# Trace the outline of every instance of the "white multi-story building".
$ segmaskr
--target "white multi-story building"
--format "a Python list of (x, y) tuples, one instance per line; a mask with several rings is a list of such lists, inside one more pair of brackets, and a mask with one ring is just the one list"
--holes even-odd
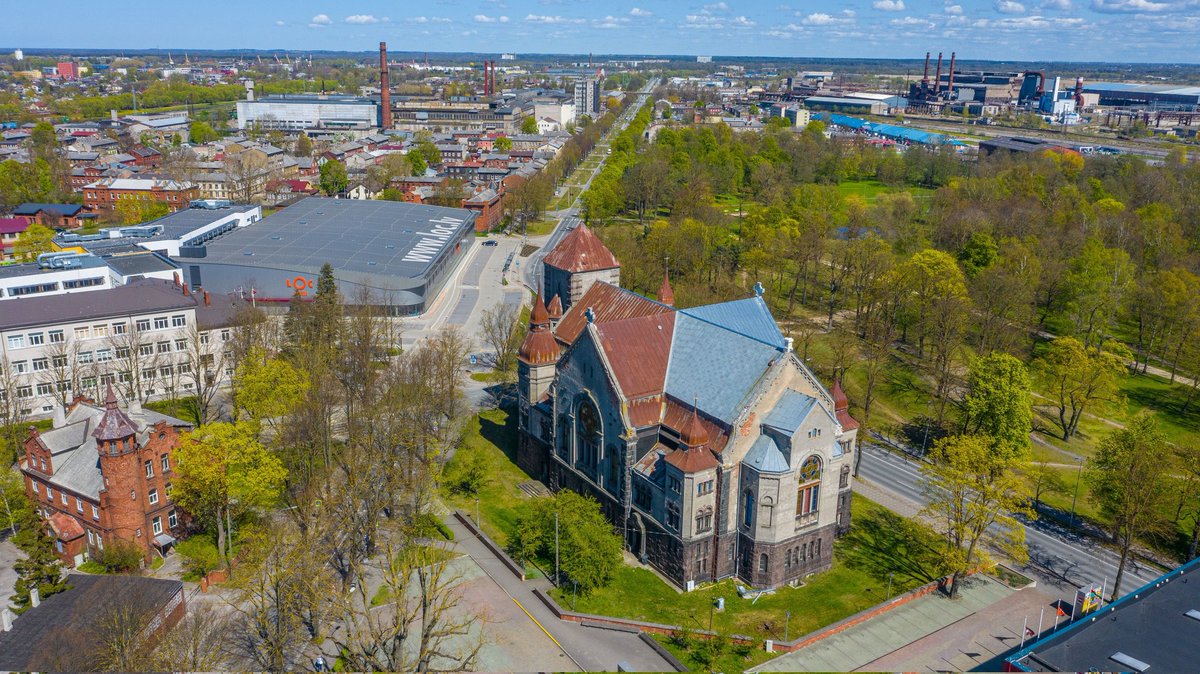
[(245, 129), (256, 124), (265, 129), (299, 130), (314, 128), (347, 129), (375, 127), (379, 125), (379, 103), (372, 99), (353, 96), (333, 96), (305, 95), (304, 96), (270, 97), (253, 100), (242, 100), (237, 102), (238, 129)]
[(90, 292), (17, 299), (5, 303), (0, 313), (0, 404), (8, 423), (51, 414), (78, 394), (100, 399), (109, 382), (128, 400), (151, 400), (210, 392), (229, 377), (223, 345), (228, 341), (235, 308), (230, 298), (191, 293), (185, 285), (156, 279), (140, 279), (123, 286)]
[(600, 83), (598, 79), (589, 78), (576, 81), (574, 93), (574, 115), (579, 116), (586, 115), (594, 119), (600, 114), (602, 105)]

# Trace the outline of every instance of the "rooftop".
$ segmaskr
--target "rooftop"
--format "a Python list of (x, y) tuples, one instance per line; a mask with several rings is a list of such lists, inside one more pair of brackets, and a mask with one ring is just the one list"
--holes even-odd
[(218, 325), (223, 319), (218, 314), (226, 311), (228, 302), (215, 302), (206, 308), (196, 294), (186, 295), (171, 281), (155, 279), (140, 279), (119, 287), (54, 295), (10, 299), (4, 301), (4, 311), (0, 313), (0, 331), (30, 327), (68, 323), (110, 317), (194, 308), (201, 324)]

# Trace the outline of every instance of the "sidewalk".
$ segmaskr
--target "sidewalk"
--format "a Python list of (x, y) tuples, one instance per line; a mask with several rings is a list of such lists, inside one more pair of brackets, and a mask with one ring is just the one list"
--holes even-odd
[[(558, 620), (533, 594), (535, 582), (522, 582), (507, 569), (495, 555), (452, 516), (444, 520), (455, 536), (455, 547), (472, 558), (497, 585), (528, 614), (528, 622), (546, 631), (561, 648), (564, 654), (555, 668), (541, 667), (543, 671), (558, 670), (615, 671), (619, 662), (626, 662), (636, 671), (671, 671), (670, 666), (634, 634), (590, 627)], [(526, 670), (534, 669), (531, 663), (519, 663), (515, 669)], [(542, 633), (542, 640), (551, 641)]]
[(917, 518), (920, 512), (920, 505), (904, 497), (882, 488), (870, 482), (854, 477), (853, 491), (869, 500), (886, 508), (906, 518)]
[(1013, 590), (990, 578), (979, 575), (962, 582), (957, 599), (950, 599), (936, 592), (915, 599), (909, 603), (809, 646), (768, 661), (753, 671), (852, 671), (934, 633), (982, 610), (1012, 594)]

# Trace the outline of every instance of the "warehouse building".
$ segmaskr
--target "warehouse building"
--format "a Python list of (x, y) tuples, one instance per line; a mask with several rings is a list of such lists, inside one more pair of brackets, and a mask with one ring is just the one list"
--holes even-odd
[(474, 240), (475, 213), (465, 209), (375, 200), (366, 201), (308, 197), (250, 226), (238, 228), (200, 245), (182, 247), (175, 261), (183, 268), (185, 282), (215, 294), (236, 293), (258, 302), (288, 302), (294, 294), (310, 298), (316, 291), (316, 279), (325, 262), (333, 266), (341, 295), (353, 303), (370, 294), (369, 302), (386, 308), (389, 315), (419, 315), (436, 298), (455, 265)]
[(291, 131), (310, 129), (365, 129), (379, 126), (379, 102), (373, 99), (356, 96), (318, 95), (266, 97), (259, 99), (237, 101), (237, 117), (238, 129), (244, 129), (256, 125), (264, 129), (277, 129)]
[(1158, 85), (1098, 82), (1083, 85), (1083, 94), (1097, 94), (1101, 106), (1127, 107), (1142, 109), (1191, 111), (1200, 109), (1200, 87), (1190, 86)]
[(822, 96), (814, 96), (806, 98), (804, 102), (806, 108), (813, 111), (826, 111), (857, 114), (876, 115), (882, 115), (887, 114), (889, 107), (887, 102), (865, 98), (836, 97)]

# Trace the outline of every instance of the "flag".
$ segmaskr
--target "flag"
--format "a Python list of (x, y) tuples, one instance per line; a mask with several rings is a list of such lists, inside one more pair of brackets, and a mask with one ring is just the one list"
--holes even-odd
[(1031, 628), (1026, 627), (1025, 630), (1025, 635), (1029, 637), (1031, 637), (1035, 636), (1035, 631)]
[(1059, 607), (1056, 607), (1057, 615), (1061, 617), (1066, 617), (1067, 614), (1062, 610), (1061, 606), (1057, 606)]

